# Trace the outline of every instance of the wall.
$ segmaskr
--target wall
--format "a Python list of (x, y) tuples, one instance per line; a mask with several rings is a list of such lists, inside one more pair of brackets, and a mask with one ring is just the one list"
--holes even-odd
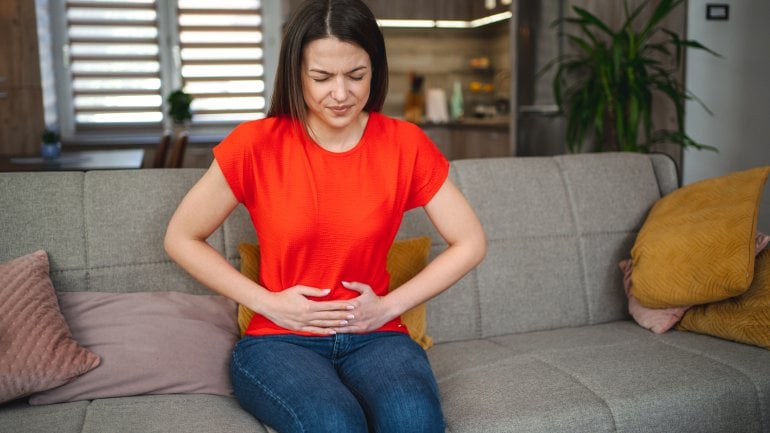
[[(770, 165), (770, 86), (766, 81), (770, 76), (770, 49), (766, 46), (770, 38), (770, 2), (763, 0), (721, 0), (730, 6), (728, 21), (706, 21), (705, 16), (706, 5), (714, 0), (690, 0), (688, 14), (688, 38), (697, 40), (721, 54), (722, 59), (694, 50), (689, 50), (687, 58), (687, 84), (689, 89), (703, 101), (714, 114), (710, 115), (697, 103), (691, 102), (687, 105), (686, 129), (695, 140), (718, 147), (719, 153), (686, 150), (683, 159), (683, 183), (687, 184), (703, 179), (762, 165)], [(766, 192), (763, 198), (760, 215), (759, 230), (770, 232), (770, 195)]]

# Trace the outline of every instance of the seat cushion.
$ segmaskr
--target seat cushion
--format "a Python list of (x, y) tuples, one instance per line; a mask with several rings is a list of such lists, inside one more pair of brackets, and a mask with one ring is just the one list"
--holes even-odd
[(124, 433), (165, 431), (169, 432), (200, 433), (220, 432), (227, 433), (266, 433), (265, 427), (248, 413), (241, 409), (237, 401), (229, 397), (199, 394), (184, 394), (180, 395), (160, 395), (94, 400), (87, 409), (87, 417), (82, 433)]
[(7, 433), (81, 433), (89, 402), (83, 401), (42, 406), (30, 406), (21, 399), (13, 402), (0, 406), (0, 432)]
[(742, 432), (761, 431), (770, 425), (767, 418), (770, 390), (770, 351), (699, 335), (673, 331), (661, 336), (648, 332), (628, 320), (606, 324), (503, 336), (435, 345), (428, 353), (439, 383), (449, 430), (455, 432), (523, 431), (532, 432), (670, 431), (685, 432)]

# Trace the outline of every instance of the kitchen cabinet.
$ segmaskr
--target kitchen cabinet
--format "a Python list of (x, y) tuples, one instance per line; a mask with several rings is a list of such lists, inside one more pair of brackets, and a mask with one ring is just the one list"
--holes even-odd
[(376, 18), (381, 19), (435, 19), (435, 10), (438, 2), (431, 1), (399, 0), (365, 0), (364, 2), (369, 6)]
[(507, 11), (511, 9), (511, 5), (503, 5), (500, 0), (495, 0), (495, 7), (492, 9), (487, 9), (485, 4), (485, 0), (472, 0), (464, 2), (470, 6), (469, 15), (471, 19), (476, 19), (487, 16)]
[(450, 129), (446, 126), (436, 125), (427, 125), (422, 127), (422, 128), (425, 133), (437, 147), (447, 159), (452, 160), (452, 137)]
[(460, 128), (452, 130), (452, 159), (484, 158), (497, 157), (513, 156), (514, 153), (510, 151), (509, 133), (507, 129), (502, 129), (477, 127), (478, 128)]
[[(509, 10), (510, 6), (501, 4), (500, 0), (495, 1), (496, 6), (493, 10), (486, 9), (484, 0), (364, 0), (378, 19), (418, 19), (441, 20), (471, 20)], [(303, 0), (288, 0), (288, 6), (293, 9), (300, 5)]]
[(447, 0), (443, 1), (436, 1), (434, 5), (434, 19), (441, 20), (469, 20), (471, 17), (471, 11), (470, 2), (466, 0)]
[(516, 152), (511, 148), (510, 137), (507, 125), (504, 120), (500, 122), (478, 121), (470, 120), (465, 122), (442, 124), (425, 124), (421, 127), (428, 137), (432, 140), (447, 159), (451, 160), (473, 158), (481, 158), (514, 156)]

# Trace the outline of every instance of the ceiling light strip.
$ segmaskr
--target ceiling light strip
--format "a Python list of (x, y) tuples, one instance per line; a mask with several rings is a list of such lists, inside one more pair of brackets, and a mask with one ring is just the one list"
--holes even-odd
[(377, 21), (380, 27), (385, 28), (476, 28), (502, 21), (512, 18), (512, 12), (506, 11), (477, 19), (468, 21), (462, 20), (429, 20), (407, 19), (378, 19)]

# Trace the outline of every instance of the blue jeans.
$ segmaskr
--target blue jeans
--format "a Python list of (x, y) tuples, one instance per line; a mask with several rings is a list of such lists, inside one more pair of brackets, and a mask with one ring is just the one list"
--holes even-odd
[(331, 336), (306, 337), (293, 335), (247, 336), (240, 340), (234, 349), (231, 366), (231, 377), (235, 394), (242, 407), (261, 421), (280, 432), (345, 433), (367, 432), (390, 433), (406, 432), (413, 433), (445, 432), (437, 385), (424, 350), (405, 334), (394, 332), (375, 332), (367, 334), (339, 334)]

